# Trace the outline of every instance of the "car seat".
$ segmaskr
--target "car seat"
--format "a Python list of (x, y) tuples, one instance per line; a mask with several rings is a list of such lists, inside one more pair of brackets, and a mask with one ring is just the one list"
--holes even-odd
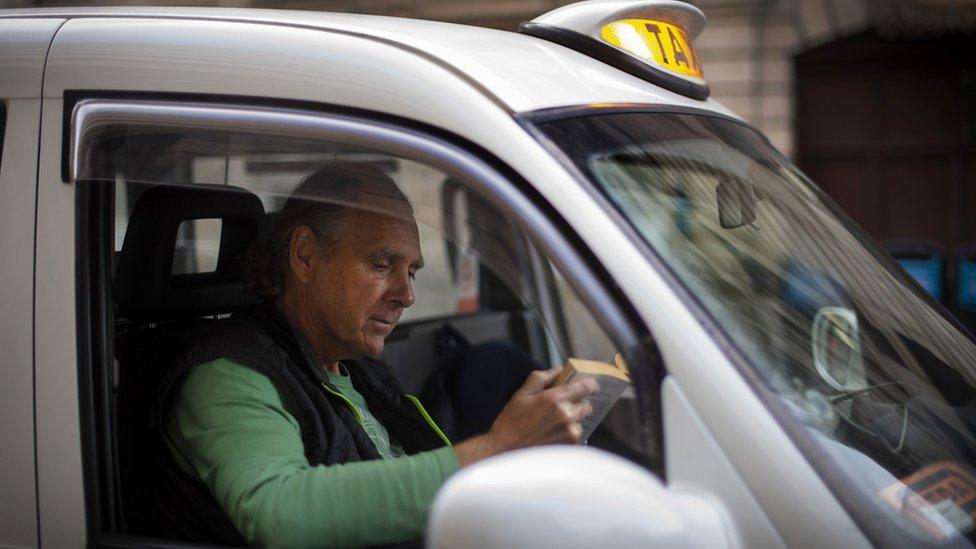
[[(256, 303), (257, 298), (245, 294), (239, 271), (241, 257), (258, 233), (264, 218), (264, 208), (257, 196), (246, 190), (234, 187), (209, 185), (166, 186), (160, 185), (144, 190), (133, 209), (117, 263), (113, 284), (113, 296), (116, 314), (115, 354), (117, 367), (116, 406), (116, 439), (122, 530), (127, 534), (152, 536), (160, 534), (153, 491), (154, 445), (150, 423), (159, 383), (180, 351), (188, 346), (218, 316), (244, 309)], [(177, 253), (177, 238), (182, 222), (198, 219), (220, 219), (221, 223), (217, 264), (213, 272), (174, 274), (174, 258)]]

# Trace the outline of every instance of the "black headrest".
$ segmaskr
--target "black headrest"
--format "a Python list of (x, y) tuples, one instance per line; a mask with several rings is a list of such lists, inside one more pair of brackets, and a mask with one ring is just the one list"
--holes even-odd
[[(134, 320), (166, 320), (230, 312), (248, 307), (257, 301), (256, 297), (244, 294), (244, 285), (239, 273), (241, 257), (258, 233), (264, 218), (264, 210), (260, 199), (249, 191), (236, 187), (209, 185), (177, 186), (157, 185), (144, 191), (134, 207), (126, 231), (115, 274), (114, 297), (119, 316)], [(221, 231), (216, 271), (205, 273), (173, 274), (174, 257), (179, 227), (184, 220), (221, 219)]]

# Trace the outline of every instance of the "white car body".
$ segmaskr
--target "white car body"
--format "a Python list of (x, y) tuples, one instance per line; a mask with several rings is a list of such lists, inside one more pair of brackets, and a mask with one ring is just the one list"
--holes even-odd
[[(515, 115), (540, 110), (596, 104), (634, 104), (689, 108), (736, 117), (715, 100), (697, 101), (661, 88), (564, 47), (525, 35), (457, 25), (381, 17), (278, 11), (154, 8), (65, 9), (0, 11), (0, 101), (7, 103), (7, 124), (0, 177), (0, 254), (4, 259), (0, 297), (5, 309), (0, 335), (4, 358), (0, 377), (0, 546), (83, 547), (88, 542), (79, 395), (74, 186), (61, 181), (66, 132), (65, 94), (84, 90), (139, 99), (232, 97), (235, 104), (275, 102), (312, 109), (351, 108), (418, 123), (458, 137), (489, 153), (525, 179), (560, 214), (573, 222), (580, 239), (595, 254), (654, 335), (668, 370), (663, 399), (668, 490), (704, 497), (726, 519), (729, 544), (745, 547), (863, 547), (870, 543), (706, 327), (694, 316), (681, 292), (645, 256), (565, 167), (521, 125)], [(516, 544), (539, 547), (551, 543), (550, 531), (519, 538)]]

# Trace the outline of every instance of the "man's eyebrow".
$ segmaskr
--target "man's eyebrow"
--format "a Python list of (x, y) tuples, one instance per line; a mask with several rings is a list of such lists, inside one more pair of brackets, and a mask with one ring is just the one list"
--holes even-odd
[[(398, 261), (402, 261), (405, 257), (403, 253), (393, 250), (387, 249), (384, 249), (368, 254), (367, 259), (372, 260), (384, 260), (393, 262)], [(411, 264), (412, 268), (419, 269), (423, 268), (425, 264), (423, 258), (421, 258)]]

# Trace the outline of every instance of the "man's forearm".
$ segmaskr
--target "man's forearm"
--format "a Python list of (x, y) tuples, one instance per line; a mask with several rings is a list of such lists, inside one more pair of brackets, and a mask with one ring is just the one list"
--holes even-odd
[(452, 447), (455, 453), (460, 467), (464, 467), (478, 461), (501, 453), (508, 450), (508, 448), (504, 448), (491, 434), (483, 434), (469, 439)]
[(237, 498), (227, 498), (237, 502), (227, 512), (249, 543), (263, 547), (338, 547), (378, 545), (421, 538), (429, 507), (437, 490), (456, 467), (450, 448), (390, 460), (381, 460), (315, 467), (270, 477), (256, 486), (251, 480), (243, 482)]

